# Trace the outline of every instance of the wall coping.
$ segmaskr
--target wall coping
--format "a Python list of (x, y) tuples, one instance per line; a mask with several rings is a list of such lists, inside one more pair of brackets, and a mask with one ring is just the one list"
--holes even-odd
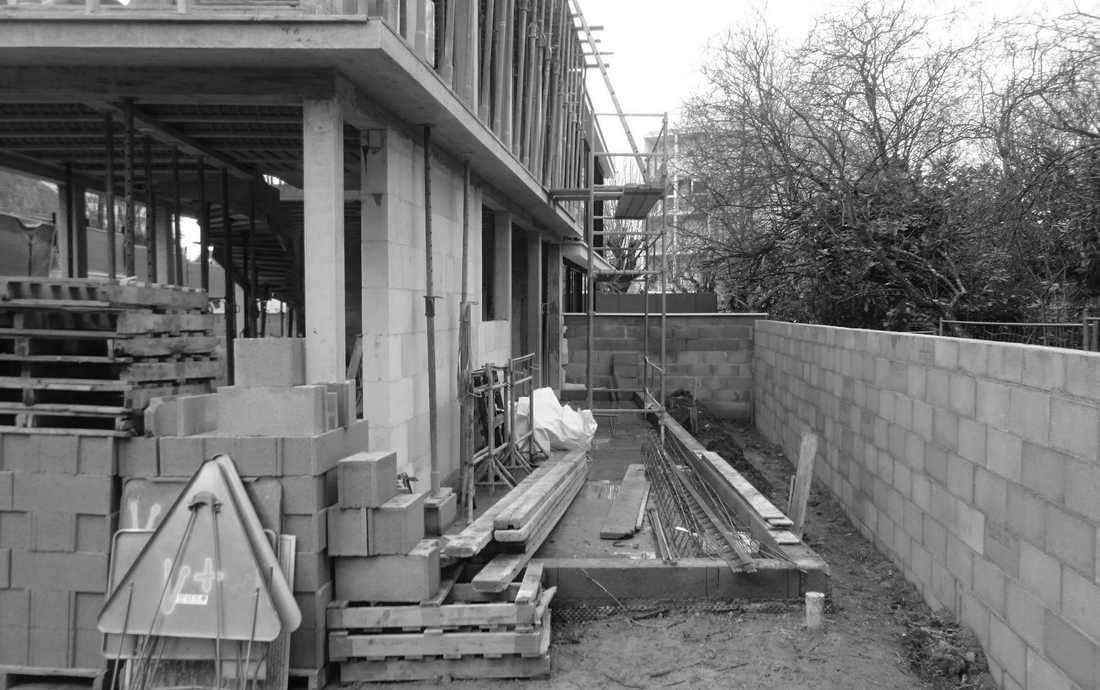
[[(768, 313), (713, 312), (677, 312), (673, 313), (666, 313), (664, 317), (701, 317), (744, 318), (767, 319)], [(622, 317), (629, 316), (644, 317), (644, 312), (594, 312), (593, 317)], [(568, 317), (572, 316), (587, 317), (587, 312), (564, 312), (563, 316)], [(657, 318), (661, 317), (661, 312), (650, 311), (649, 316)]]

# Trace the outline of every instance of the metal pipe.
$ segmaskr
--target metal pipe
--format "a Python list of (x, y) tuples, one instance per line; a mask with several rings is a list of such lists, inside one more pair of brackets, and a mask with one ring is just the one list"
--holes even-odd
[(152, 146), (150, 137), (144, 136), (143, 141), (144, 175), (145, 179), (146, 231), (146, 250), (147, 280), (151, 283), (158, 283), (157, 257), (156, 195), (153, 188), (152, 175)]
[(172, 170), (175, 204), (173, 222), (173, 247), (170, 259), (172, 263), (173, 282), (177, 285), (186, 285), (186, 278), (183, 267), (183, 249), (181, 245), (181, 223), (182, 203), (181, 198), (182, 194), (179, 167), (179, 151), (177, 147), (172, 147)]
[(116, 237), (114, 181), (114, 157), (113, 118), (111, 113), (105, 113), (104, 118), (105, 158), (105, 192), (104, 207), (108, 255), (108, 267), (109, 277), (114, 280), (117, 276)]
[(254, 264), (255, 204), (254, 185), (250, 182), (249, 197), (249, 208), (248, 231), (245, 240), (243, 255), (243, 264), (242, 268), (243, 278), (242, 284), (244, 292), (243, 314), (244, 322), (243, 333), (245, 337), (253, 337), (253, 313), (254, 287), (253, 282)]
[(224, 299), (226, 335), (226, 368), (228, 385), (234, 385), (235, 377), (234, 354), (234, 340), (236, 336), (236, 301), (233, 263), (232, 222), (228, 203), (229, 193), (228, 168), (221, 168), (221, 196), (223, 243)]
[(209, 292), (209, 210), (206, 195), (206, 186), (205, 163), (203, 157), (198, 157), (199, 214), (200, 238), (200, 285), (203, 290)]
[[(667, 365), (666, 331), (667, 301), (668, 241), (667, 186), (666, 181), (662, 203), (662, 246), (661, 285), (662, 289), (661, 298), (660, 338), (661, 368), (663, 372)], [(666, 405), (665, 376), (662, 372), (660, 378), (660, 395), (659, 404), (662, 409)], [(661, 440), (663, 445), (665, 430), (664, 425), (661, 425)], [(662, 125), (667, 128), (667, 114)]]
[(435, 308), (433, 290), (431, 170), (431, 125), (425, 125), (423, 129), (424, 164), (425, 244), (425, 270), (426, 274), (425, 309), (427, 337), (429, 425), (430, 465), (430, 486), (433, 497), (439, 495), (440, 483), (440, 472), (438, 462), (438, 451), (436, 395)]
[(586, 182), (588, 189), (588, 195), (585, 219), (586, 242), (588, 247), (587, 256), (586, 279), (588, 289), (586, 303), (587, 318), (586, 349), (586, 403), (588, 410), (593, 408), (592, 361), (594, 341), (594, 334), (593, 330), (595, 301), (594, 293), (595, 287), (595, 279), (593, 263), (593, 248), (595, 204), (595, 157), (592, 150), (595, 132), (595, 117), (589, 119), (589, 150), (586, 159)]
[(135, 257), (135, 221), (134, 182), (134, 156), (135, 140), (133, 105), (131, 99), (125, 99), (123, 103), (124, 125), (125, 134), (124, 139), (124, 178), (125, 224), (123, 230), (123, 269), (126, 276), (136, 276)]

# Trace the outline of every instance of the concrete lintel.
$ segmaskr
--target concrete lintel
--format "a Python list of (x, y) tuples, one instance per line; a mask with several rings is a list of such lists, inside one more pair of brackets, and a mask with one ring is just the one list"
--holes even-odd
[(620, 600), (680, 600), (787, 599), (799, 596), (810, 588), (828, 588), (828, 580), (806, 580), (809, 574), (801, 572), (796, 565), (782, 560), (755, 559), (756, 572), (732, 572), (724, 560), (684, 559), (671, 564), (658, 560), (641, 560), (622, 558), (550, 558), (531, 561), (543, 565), (549, 585), (559, 587), (555, 601), (562, 603), (616, 603), (607, 595), (608, 591)]
[[(230, 63), (213, 71), (207, 67), (172, 66), (68, 65), (11, 66), (0, 63), (0, 103), (82, 103), (90, 100), (134, 98), (137, 103), (244, 105), (300, 105), (304, 99), (332, 97), (334, 84), (331, 70), (309, 70), (281, 72), (256, 68), (232, 67)], [(24, 65), (30, 62), (30, 56), (24, 58)]]

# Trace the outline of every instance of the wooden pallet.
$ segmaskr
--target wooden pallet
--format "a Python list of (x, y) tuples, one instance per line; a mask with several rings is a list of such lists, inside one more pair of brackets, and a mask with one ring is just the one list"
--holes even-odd
[(289, 671), (289, 683), (288, 687), (297, 690), (321, 690), (326, 687), (335, 675), (333, 667), (327, 664), (318, 669), (313, 669), (291, 668)]
[(550, 616), (548, 611), (557, 588), (542, 589), (543, 570), (540, 563), (529, 568), (522, 582), (512, 582), (502, 593), (486, 593), (475, 590), (470, 583), (445, 582), (438, 596), (419, 605), (350, 605), (345, 602), (333, 602), (327, 612), (330, 658), (340, 663), (342, 682), (368, 682), (392, 680), (427, 680), (446, 677), (461, 678), (524, 678), (545, 676), (549, 671)]
[(213, 334), (218, 315), (205, 313), (179, 313), (161, 314), (139, 309), (119, 310), (113, 308), (101, 311), (41, 310), (7, 309), (4, 302), (0, 302), (0, 328), (8, 329), (19, 328), (46, 331), (88, 331), (120, 336), (158, 334)]
[(59, 668), (24, 666), (0, 666), (0, 690), (9, 690), (30, 683), (54, 683), (62, 681), (85, 683), (93, 690), (102, 690), (106, 673), (105, 669)]
[(84, 405), (68, 403), (49, 403), (27, 404), (23, 402), (0, 402), (0, 425), (20, 429), (48, 428), (78, 430), (85, 429), (120, 432), (120, 435), (127, 435), (134, 431), (141, 423), (135, 423), (135, 413), (126, 407), (102, 405)]
[(436, 658), (415, 660), (395, 659), (379, 661), (353, 661), (340, 664), (340, 682), (344, 684), (410, 681), (445, 681), (449, 679), (490, 679), (519, 678), (532, 679), (549, 677), (551, 670), (550, 654), (526, 658), (518, 655), (508, 655), (497, 657), (474, 656), (454, 659)]
[(133, 281), (49, 278), (20, 276), (0, 277), (0, 301), (12, 304), (31, 301), (56, 302), (102, 302), (115, 307), (149, 308), (164, 311), (208, 310), (208, 296), (204, 291), (192, 288), (144, 283)]

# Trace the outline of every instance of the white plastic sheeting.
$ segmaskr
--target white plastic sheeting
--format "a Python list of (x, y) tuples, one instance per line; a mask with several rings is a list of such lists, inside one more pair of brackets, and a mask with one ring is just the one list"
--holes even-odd
[[(549, 457), (551, 450), (569, 450), (579, 448), (587, 448), (591, 443), (597, 429), (597, 424), (590, 410), (577, 411), (567, 404), (563, 405), (559, 402), (551, 388), (545, 387), (533, 390), (534, 408), (534, 444), (541, 453)], [(523, 397), (516, 402), (516, 436), (525, 434), (530, 424), (530, 399)]]

